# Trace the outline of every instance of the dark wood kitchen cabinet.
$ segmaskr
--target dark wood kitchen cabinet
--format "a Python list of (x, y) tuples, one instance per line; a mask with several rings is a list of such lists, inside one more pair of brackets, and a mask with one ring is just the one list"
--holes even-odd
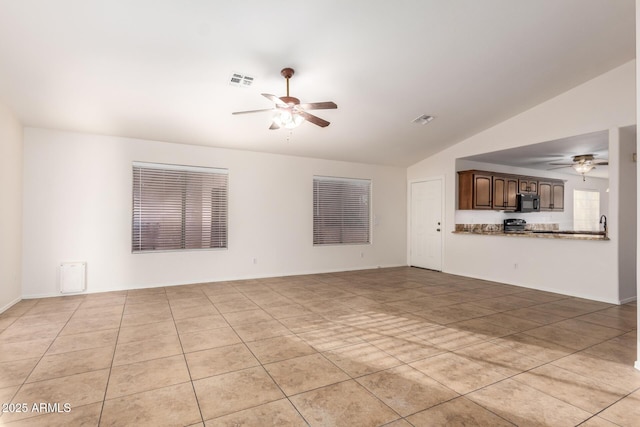
[(522, 178), (518, 179), (519, 185), (519, 192), (525, 194), (538, 194), (538, 180), (530, 177)]
[(560, 181), (549, 180), (547, 181), (539, 181), (538, 186), (538, 193), (540, 197), (540, 211), (564, 211), (564, 182)]
[(517, 207), (517, 193), (536, 194), (540, 196), (541, 211), (564, 211), (564, 181), (555, 179), (475, 170), (458, 171), (458, 209), (463, 210), (477, 209), (482, 210), (496, 210), (515, 211)]
[(492, 190), (492, 175), (486, 172), (470, 170), (472, 171), (459, 172), (459, 178), (458, 209), (482, 209), (489, 210), (493, 209)]
[(519, 183), (519, 181), (517, 177), (506, 175), (493, 175), (493, 204), (492, 208), (495, 210), (515, 210), (517, 207), (517, 198)]

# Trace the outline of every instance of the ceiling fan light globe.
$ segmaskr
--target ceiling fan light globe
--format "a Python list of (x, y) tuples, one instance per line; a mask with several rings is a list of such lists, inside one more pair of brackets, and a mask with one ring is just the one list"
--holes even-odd
[(578, 173), (583, 174), (590, 172), (594, 167), (593, 163), (587, 162), (584, 163), (581, 163), (575, 164), (572, 166)]
[(299, 126), (305, 119), (299, 115), (295, 113), (292, 114), (290, 110), (283, 109), (276, 114), (273, 120), (278, 126), (283, 127), (289, 129), (293, 129)]

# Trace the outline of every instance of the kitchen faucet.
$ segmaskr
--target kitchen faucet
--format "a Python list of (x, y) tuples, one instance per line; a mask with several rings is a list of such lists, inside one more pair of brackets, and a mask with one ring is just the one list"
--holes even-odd
[(605, 215), (601, 215), (599, 223), (604, 225), (605, 238), (606, 236), (607, 238), (607, 219)]

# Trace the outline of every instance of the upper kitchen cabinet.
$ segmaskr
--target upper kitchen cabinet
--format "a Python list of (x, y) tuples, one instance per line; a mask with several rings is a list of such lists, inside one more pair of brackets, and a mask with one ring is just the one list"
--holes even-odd
[(519, 185), (519, 181), (517, 177), (506, 175), (493, 174), (493, 204), (492, 208), (495, 210), (513, 210), (517, 209), (517, 197)]
[(540, 196), (541, 211), (564, 211), (564, 181), (555, 179), (517, 175), (475, 170), (458, 171), (458, 209), (463, 210), (477, 209), (482, 210), (490, 210), (513, 211), (517, 209), (517, 193), (536, 194)]
[(538, 193), (540, 197), (540, 211), (564, 211), (564, 181), (546, 180), (548, 181), (539, 181), (538, 186)]
[(480, 209), (489, 210), (493, 209), (492, 188), (492, 174), (480, 171), (470, 170), (471, 171), (458, 172), (459, 178), (458, 209)]
[(525, 194), (538, 194), (538, 182), (536, 178), (530, 177), (525, 177), (518, 180), (519, 184), (519, 192)]

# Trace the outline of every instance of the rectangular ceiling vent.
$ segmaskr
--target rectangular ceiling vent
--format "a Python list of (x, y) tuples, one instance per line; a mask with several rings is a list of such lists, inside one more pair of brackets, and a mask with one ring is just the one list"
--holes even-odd
[(417, 123), (420, 124), (425, 125), (432, 121), (432, 120), (436, 117), (425, 114), (422, 115), (413, 120), (413, 123)]
[(250, 76), (235, 72), (231, 75), (229, 84), (233, 86), (244, 87), (249, 87), (253, 84), (254, 80), (254, 78)]

